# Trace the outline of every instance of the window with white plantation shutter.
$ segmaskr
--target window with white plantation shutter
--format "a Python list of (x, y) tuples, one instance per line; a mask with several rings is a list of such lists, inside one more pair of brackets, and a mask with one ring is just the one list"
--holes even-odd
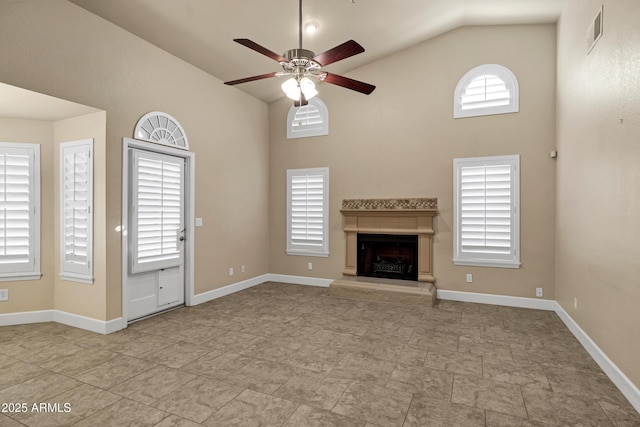
[(328, 168), (318, 168), (314, 169), (287, 170), (287, 254), (294, 255), (328, 256), (328, 198), (329, 172)]
[(328, 110), (324, 102), (317, 97), (315, 97), (308, 101), (307, 105), (298, 107), (292, 106), (289, 111), (287, 118), (287, 138), (290, 139), (305, 137), (320, 136), (328, 135), (329, 119)]
[(164, 154), (133, 150), (132, 189), (131, 193), (134, 219), (131, 228), (131, 267), (133, 273), (155, 270), (180, 265), (183, 255), (181, 238), (184, 231), (184, 209), (182, 192), (184, 176), (184, 159)]
[(519, 85), (516, 77), (508, 68), (495, 64), (485, 64), (474, 68), (465, 74), (458, 83), (454, 93), (454, 118), (458, 118), (519, 112)]
[(60, 275), (63, 279), (85, 283), (93, 283), (92, 255), (93, 245), (92, 240), (93, 234), (93, 139), (60, 143), (60, 240), (61, 248), (60, 252), (61, 266)]
[(519, 246), (519, 155), (494, 157), (454, 159), (454, 264), (489, 266), (516, 268), (520, 267)]
[(40, 146), (36, 144), (8, 143), (0, 143), (0, 280), (35, 280), (40, 278)]

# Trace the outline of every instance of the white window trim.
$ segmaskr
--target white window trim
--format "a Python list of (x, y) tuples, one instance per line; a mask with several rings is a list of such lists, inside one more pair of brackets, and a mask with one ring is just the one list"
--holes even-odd
[[(453, 159), (454, 187), (453, 203), (454, 213), (453, 242), (454, 255), (453, 253), (453, 265), (481, 266), (487, 267), (520, 268), (520, 258), (520, 161), (519, 155)], [(511, 248), (509, 255), (463, 252), (461, 248), (462, 243), (460, 234), (461, 224), (461, 190), (460, 185), (462, 168), (482, 165), (511, 165)]]
[(293, 106), (290, 109), (287, 116), (287, 139), (293, 139), (306, 137), (325, 136), (329, 134), (329, 114), (327, 106), (322, 100), (317, 97), (314, 97), (308, 101), (308, 106), (313, 106), (317, 108), (322, 121), (315, 125), (296, 130), (293, 126), (296, 114), (300, 111), (301, 108), (306, 108), (306, 106), (299, 107)]
[[(65, 280), (89, 284), (94, 284), (93, 269), (93, 155), (93, 139), (86, 139), (82, 140), (60, 143), (60, 201), (60, 274), (61, 278)], [(89, 159), (87, 166), (87, 200), (86, 207), (88, 211), (87, 220), (87, 249), (86, 262), (82, 264), (68, 262), (66, 258), (65, 235), (65, 217), (66, 211), (65, 184), (66, 180), (65, 173), (65, 159), (68, 154), (73, 154), (79, 152), (87, 152)]]
[[(461, 118), (501, 114), (519, 112), (519, 86), (518, 81), (515, 75), (510, 69), (498, 64), (483, 64), (472, 69), (465, 74), (459, 81), (454, 92), (454, 118)], [(491, 75), (499, 77), (505, 83), (506, 87), (510, 92), (510, 100), (508, 105), (475, 108), (462, 110), (462, 98), (469, 84), (475, 79), (485, 75)]]
[[(328, 231), (329, 219), (329, 167), (322, 168), (296, 169), (287, 169), (287, 243), (286, 254), (291, 255), (325, 257), (329, 257), (329, 243), (328, 239), (329, 235)], [(322, 175), (324, 184), (323, 191), (323, 230), (322, 244), (317, 246), (312, 246), (295, 244), (292, 240), (292, 181), (294, 177), (309, 175)]]
[(3, 152), (12, 151), (20, 151), (27, 152), (31, 157), (31, 168), (32, 178), (29, 183), (30, 187), (29, 194), (34, 196), (30, 198), (30, 209), (31, 213), (30, 224), (30, 259), (29, 266), (21, 271), (12, 271), (8, 269), (0, 273), (0, 281), (17, 281), (38, 280), (41, 278), (40, 263), (40, 225), (41, 221), (40, 206), (41, 180), (40, 182), (40, 144), (22, 143), (0, 142), (0, 148)]

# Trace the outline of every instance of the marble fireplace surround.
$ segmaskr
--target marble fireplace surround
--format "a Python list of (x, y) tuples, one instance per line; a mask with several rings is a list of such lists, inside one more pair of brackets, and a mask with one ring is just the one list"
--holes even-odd
[(403, 199), (346, 199), (342, 201), (343, 228), (346, 238), (346, 263), (343, 275), (348, 276), (357, 276), (357, 237), (358, 233), (374, 234), (409, 235), (418, 235), (418, 281), (434, 283), (432, 260), (433, 246), (433, 218), (437, 213), (437, 198), (405, 198)]

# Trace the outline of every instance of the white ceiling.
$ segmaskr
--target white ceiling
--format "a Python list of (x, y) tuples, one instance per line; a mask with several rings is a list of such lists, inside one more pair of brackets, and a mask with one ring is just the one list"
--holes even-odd
[[(247, 38), (279, 54), (298, 47), (298, 0), (69, 0), (74, 3), (100, 16), (224, 81), (232, 80), (281, 70), (279, 64), (264, 56), (232, 41), (235, 38)], [(564, 0), (303, 0), (303, 22), (313, 20), (321, 24), (317, 34), (303, 36), (303, 47), (319, 54), (350, 39), (355, 40), (365, 48), (366, 52), (327, 66), (326, 71), (343, 75), (360, 66), (458, 27), (470, 25), (553, 23), (558, 20)], [(271, 102), (282, 96), (278, 82), (274, 79), (268, 79), (234, 86), (266, 102)]]

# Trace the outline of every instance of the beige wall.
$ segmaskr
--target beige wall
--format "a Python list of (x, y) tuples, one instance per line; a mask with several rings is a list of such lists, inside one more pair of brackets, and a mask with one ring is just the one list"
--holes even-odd
[(9, 300), (0, 302), (0, 313), (6, 313), (45, 310), (53, 309), (54, 257), (51, 249), (54, 243), (54, 237), (52, 232), (54, 225), (54, 219), (51, 214), (53, 202), (52, 188), (45, 185), (53, 181), (53, 123), (46, 121), (0, 118), (0, 142), (12, 142), (40, 144), (41, 180), (41, 227), (42, 233), (41, 244), (41, 265), (42, 279), (34, 281), (24, 281), (0, 282), (0, 288), (9, 289)]
[[(145, 113), (157, 110), (167, 112), (177, 119), (186, 130), (192, 151), (196, 153), (196, 217), (203, 217), (204, 227), (195, 229), (195, 291), (200, 293), (268, 272), (267, 240), (268, 182), (268, 109), (266, 105), (236, 89), (224, 86), (222, 82), (115, 26), (68, 2), (0, 2), (0, 81), (105, 110), (107, 120), (105, 146), (106, 184), (104, 198), (106, 206), (105, 224), (106, 284), (102, 310), (84, 315), (105, 321), (121, 316), (121, 238), (116, 229), (121, 219), (121, 163), (122, 137), (131, 137), (136, 122)], [(236, 276), (228, 277), (228, 267), (235, 267)], [(239, 271), (242, 264), (247, 266), (246, 274)]]
[[(54, 122), (54, 175), (49, 192), (54, 196), (53, 211), (55, 235), (55, 243), (50, 250), (55, 256), (54, 299), (54, 308), (69, 313), (102, 319), (106, 319), (105, 307), (106, 283), (106, 238), (105, 218), (106, 206), (105, 193), (106, 179), (105, 144), (106, 112), (101, 112)], [(63, 280), (60, 275), (60, 144), (64, 142), (76, 141), (81, 139), (93, 139), (94, 196), (93, 205), (93, 260), (94, 284), (88, 284)]]
[[(325, 84), (319, 86), (320, 97), (330, 108), (330, 136), (287, 140), (285, 122), (291, 103), (284, 99), (270, 105), (271, 139), (270, 184), (271, 206), (271, 271), (275, 273), (338, 279), (344, 267), (345, 245), (340, 209), (342, 198), (438, 197), (439, 213), (435, 220), (434, 271), (437, 287), (442, 289), (530, 297), (535, 297), (535, 287), (543, 287), (545, 298), (554, 299), (554, 257), (555, 163), (548, 155), (555, 146), (555, 25), (468, 27), (458, 29), (357, 70), (348, 76), (378, 85), (375, 93), (367, 96)], [(521, 233), (522, 267), (518, 269), (453, 266), (452, 160), (458, 157), (505, 155), (521, 154)], [(285, 255), (286, 195), (286, 168), (330, 167), (330, 258), (290, 256)], [(459, 79), (470, 69), (483, 63), (498, 63), (510, 68), (518, 78), (520, 87), (520, 113), (453, 120), (453, 93)], [(473, 284), (465, 283), (465, 273), (473, 273)], [(313, 271), (307, 271), (307, 262), (313, 262)]]
[[(640, 329), (640, 262), (640, 143), (640, 2), (634, 0), (568, 1), (558, 26), (558, 103), (557, 118), (558, 164), (557, 217), (557, 300), (606, 354), (640, 388)], [(587, 28), (604, 3), (603, 37), (587, 57), (585, 39)], [(577, 298), (577, 310), (573, 307)]]

